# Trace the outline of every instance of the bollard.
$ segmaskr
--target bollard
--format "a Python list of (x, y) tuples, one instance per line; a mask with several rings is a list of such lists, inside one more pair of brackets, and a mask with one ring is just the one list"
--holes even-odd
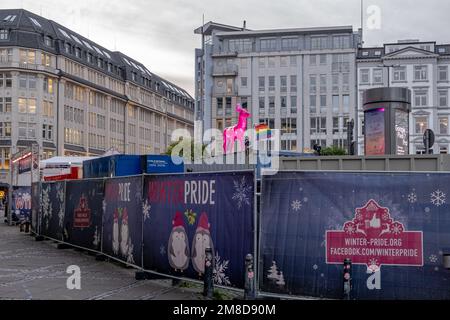
[(204, 281), (204, 288), (203, 295), (209, 298), (213, 298), (213, 256), (212, 249), (210, 248), (206, 248), (205, 251), (205, 260)]
[(352, 282), (351, 273), (351, 266), (352, 264), (351, 259), (345, 259), (344, 262), (343, 276), (344, 292), (344, 300), (350, 300), (351, 298), (351, 293), (352, 287), (351, 280)]
[(254, 267), (253, 269), (254, 262), (252, 254), (247, 254), (245, 260), (245, 275), (244, 296), (244, 300), (254, 300), (256, 296), (255, 293), (255, 284), (254, 271)]

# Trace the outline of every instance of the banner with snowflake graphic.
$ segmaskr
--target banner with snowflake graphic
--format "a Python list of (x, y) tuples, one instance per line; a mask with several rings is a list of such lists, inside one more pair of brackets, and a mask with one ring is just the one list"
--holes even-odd
[(94, 180), (66, 181), (66, 193), (67, 197), (66, 206), (66, 212), (63, 223), (64, 233), (64, 241), (71, 244), (91, 250), (100, 251), (101, 247), (102, 218), (103, 213), (104, 185), (103, 180)]
[[(141, 212), (143, 179), (142, 175), (133, 177), (128, 177), (108, 179), (105, 183), (105, 193), (104, 200), (102, 204), (104, 210), (103, 223), (103, 229), (102, 252), (108, 255), (135, 266), (142, 267), (142, 226), (143, 218)], [(83, 224), (82, 219), (78, 223)]]
[(207, 247), (213, 248), (214, 260), (214, 284), (219, 285), (243, 288), (245, 256), (249, 253), (254, 253), (254, 172), (239, 172), (146, 176), (144, 182), (144, 201), (141, 214), (144, 218), (144, 269), (150, 270), (169, 275), (199, 280), (204, 275), (205, 251)]
[(56, 182), (41, 183), (40, 214), (40, 234), (56, 240), (63, 240), (63, 224), (65, 213), (65, 181)]
[[(265, 176), (262, 181), (260, 239), (260, 289), (265, 292), (333, 298), (343, 298), (343, 263), (346, 258), (352, 259), (353, 297), (357, 299), (450, 299), (450, 292), (447, 285), (448, 272), (443, 265), (443, 256), (450, 248), (449, 184), (450, 174), (402, 173), (342, 173), (320, 172), (280, 172), (273, 176)], [(370, 285), (368, 279), (375, 271), (380, 273), (380, 289)]]

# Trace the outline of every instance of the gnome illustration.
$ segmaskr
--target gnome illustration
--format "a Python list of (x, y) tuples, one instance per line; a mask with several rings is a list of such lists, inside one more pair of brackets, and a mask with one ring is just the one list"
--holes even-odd
[(128, 214), (126, 208), (124, 208), (123, 211), (121, 229), (121, 235), (120, 250), (122, 255), (125, 256), (128, 254), (128, 242), (129, 238), (128, 219)]
[(117, 254), (119, 250), (119, 234), (118, 215), (118, 209), (116, 208), (115, 212), (114, 210), (113, 221), (113, 225), (112, 238), (113, 236), (112, 246), (114, 254)]
[(204, 273), (205, 259), (205, 248), (211, 248), (214, 256), (214, 248), (213, 243), (209, 229), (210, 229), (210, 225), (208, 221), (207, 213), (202, 213), (199, 220), (199, 224), (196, 230), (193, 241), (192, 248), (192, 261), (194, 269), (198, 272), (200, 276)]
[(183, 218), (181, 212), (177, 212), (172, 222), (172, 230), (169, 238), (168, 247), (168, 257), (170, 265), (177, 271), (183, 271), (187, 269), (189, 264), (189, 248), (188, 239)]

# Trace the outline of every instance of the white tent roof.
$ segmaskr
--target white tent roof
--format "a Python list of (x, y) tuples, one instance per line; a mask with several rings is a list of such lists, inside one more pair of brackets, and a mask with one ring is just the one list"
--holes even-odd
[(48, 165), (68, 165), (72, 164), (77, 165), (82, 165), (83, 161), (89, 160), (97, 158), (98, 157), (54, 157), (49, 159), (40, 161), (40, 164), (41, 168), (45, 168)]

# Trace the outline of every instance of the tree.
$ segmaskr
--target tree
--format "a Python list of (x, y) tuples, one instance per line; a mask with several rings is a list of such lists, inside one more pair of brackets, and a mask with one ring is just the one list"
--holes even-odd
[[(200, 158), (206, 157), (205, 150), (207, 146), (206, 144), (198, 144), (200, 143), (195, 144), (192, 138), (180, 138), (180, 140), (172, 143), (168, 146), (167, 151), (163, 154), (168, 155), (172, 155), (172, 152), (175, 147), (190, 146), (191, 153), (190, 158), (189, 160), (193, 161)], [(184, 154), (183, 153), (183, 148), (181, 148), (179, 152), (175, 152), (175, 155), (185, 158)]]
[(332, 146), (334, 147), (328, 147), (321, 150), (321, 156), (342, 156), (347, 155), (347, 151), (344, 149), (338, 147)]

